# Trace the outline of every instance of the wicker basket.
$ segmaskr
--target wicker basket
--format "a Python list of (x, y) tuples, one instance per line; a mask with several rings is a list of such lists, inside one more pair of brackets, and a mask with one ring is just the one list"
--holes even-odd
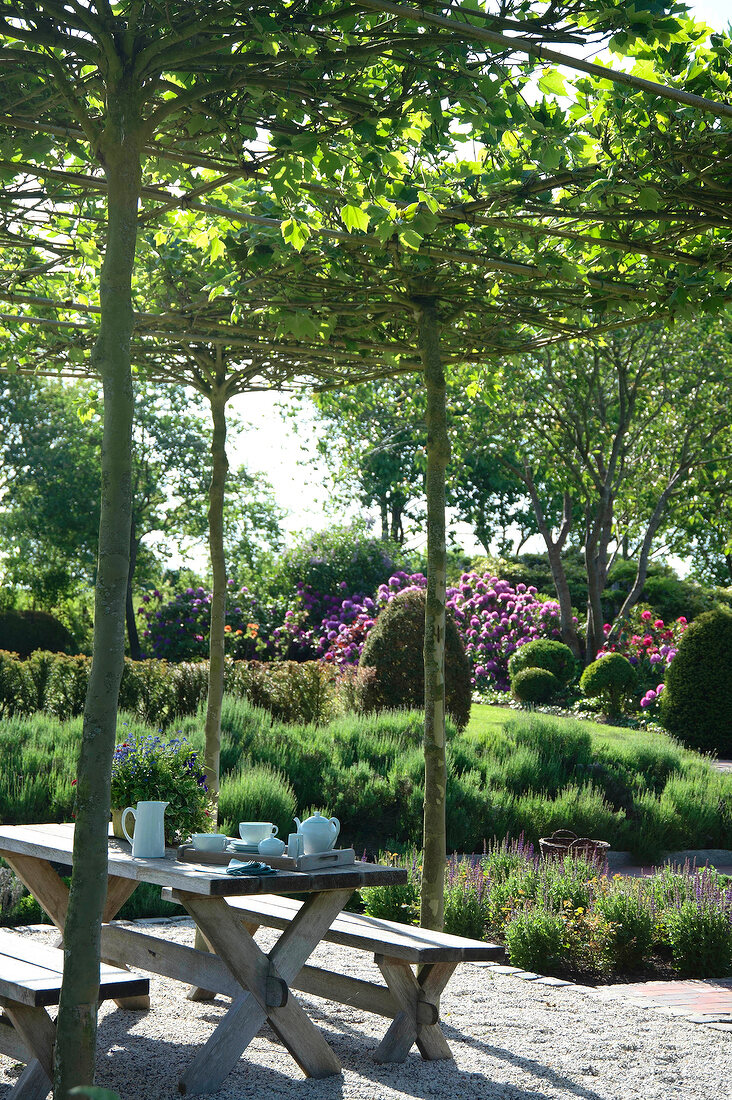
[(568, 855), (583, 856), (600, 862), (604, 860), (610, 848), (609, 842), (581, 837), (569, 830), (556, 830), (549, 838), (540, 838), (539, 843), (541, 854), (546, 858), (561, 858)]

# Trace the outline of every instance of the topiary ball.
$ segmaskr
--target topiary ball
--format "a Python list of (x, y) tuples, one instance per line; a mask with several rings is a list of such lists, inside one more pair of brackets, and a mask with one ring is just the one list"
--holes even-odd
[(512, 685), (515, 677), (519, 672), (531, 668), (546, 669), (564, 686), (574, 678), (577, 668), (577, 662), (570, 648), (563, 643), (550, 639), (535, 639), (519, 647), (509, 659), (508, 670)]
[[(355, 704), (364, 711), (398, 708), (424, 708), (424, 677), (423, 648), (426, 594), (425, 589), (406, 589), (395, 596), (379, 614), (368, 636), (359, 661), (359, 667), (375, 669), (373, 677), (355, 685)], [(446, 616), (445, 658), (446, 708), (459, 730), (467, 725), (470, 713), (472, 686), (472, 669), (452, 615), (448, 608)]]
[(732, 755), (732, 612), (722, 609), (705, 612), (689, 625), (680, 641), (677, 652), (666, 673), (660, 708), (661, 722), (667, 730), (690, 748), (726, 756)]
[(637, 682), (635, 672), (631, 664), (622, 654), (611, 652), (594, 661), (583, 671), (580, 681), (580, 687), (584, 695), (590, 698), (599, 698), (605, 711), (611, 715), (617, 715), (621, 710), (624, 697), (630, 694), (635, 690)]
[(517, 700), (523, 704), (540, 704), (548, 702), (561, 686), (559, 681), (553, 673), (542, 667), (529, 667), (518, 671), (511, 679), (511, 685), (512, 693)]

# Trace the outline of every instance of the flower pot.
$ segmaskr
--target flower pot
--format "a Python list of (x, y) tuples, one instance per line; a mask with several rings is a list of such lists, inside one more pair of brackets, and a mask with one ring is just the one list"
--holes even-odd
[[(114, 807), (111, 809), (112, 821), (112, 828), (113, 836), (123, 840), (127, 839), (122, 829), (122, 815), (124, 807)], [(126, 823), (130, 837), (134, 836), (135, 819), (132, 815), (128, 815)]]

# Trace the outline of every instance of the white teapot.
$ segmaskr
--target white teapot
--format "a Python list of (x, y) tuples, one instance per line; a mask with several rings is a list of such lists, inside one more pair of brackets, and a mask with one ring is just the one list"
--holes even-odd
[(328, 851), (333, 848), (340, 830), (340, 821), (334, 817), (328, 819), (317, 811), (302, 823), (296, 816), (294, 820), (298, 832), (303, 838), (303, 852), (306, 856)]

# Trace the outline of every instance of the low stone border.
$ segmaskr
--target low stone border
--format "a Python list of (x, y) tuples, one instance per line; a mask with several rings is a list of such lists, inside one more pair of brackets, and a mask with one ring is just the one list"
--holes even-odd
[(600, 986), (587, 986), (554, 977), (541, 975), (505, 964), (490, 962), (472, 962), (467, 965), (490, 969), (492, 973), (512, 976), (541, 985), (556, 987), (569, 987), (598, 997), (604, 1000), (615, 1000), (642, 1008), (655, 1010), (665, 1014), (680, 1017), (691, 1023), (701, 1024), (732, 1034), (732, 979), (707, 979), (660, 981)]

